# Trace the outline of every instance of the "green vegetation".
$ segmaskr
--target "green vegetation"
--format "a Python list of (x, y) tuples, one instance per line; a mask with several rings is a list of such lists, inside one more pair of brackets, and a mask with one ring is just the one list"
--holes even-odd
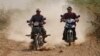
[(11, 14), (9, 10), (0, 9), (0, 30), (2, 30), (6, 28), (9, 23), (10, 17)]
[(68, 0), (68, 2), (72, 3), (78, 6), (84, 6), (91, 10), (93, 11), (91, 12), (97, 12), (98, 13), (99, 12), (100, 14), (100, 0)]

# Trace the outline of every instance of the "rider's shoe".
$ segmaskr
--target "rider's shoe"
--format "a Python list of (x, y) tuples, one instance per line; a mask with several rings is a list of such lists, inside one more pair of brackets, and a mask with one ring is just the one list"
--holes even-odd
[(74, 40), (77, 40), (77, 37), (75, 37)]
[(73, 41), (74, 43), (76, 39), (77, 41), (77, 37), (75, 37)]
[(45, 37), (45, 38), (49, 36), (50, 36), (50, 34), (46, 34)]
[(42, 37), (44, 38), (43, 41), (45, 43), (47, 43), (45, 40), (46, 37), (50, 36), (50, 34), (47, 35), (47, 34)]
[(48, 43), (44, 40), (43, 41), (44, 43)]
[(75, 42), (75, 38), (74, 40), (71, 42)]

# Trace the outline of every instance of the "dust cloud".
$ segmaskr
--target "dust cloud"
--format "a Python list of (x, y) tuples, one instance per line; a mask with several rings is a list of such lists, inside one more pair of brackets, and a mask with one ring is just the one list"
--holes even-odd
[[(31, 28), (27, 25), (26, 20), (30, 19), (31, 18), (34, 13), (35, 15), (35, 11), (37, 8), (41, 9), (42, 12), (40, 13), (42, 14), (47, 18), (46, 22), (48, 23), (45, 26), (46, 29), (48, 34), (51, 34), (51, 36), (47, 38), (46, 37), (46, 41), (48, 42), (46, 45), (50, 44), (55, 45), (59, 45), (64, 44), (62, 40), (62, 36), (64, 28), (64, 23), (60, 23), (60, 15), (64, 13), (65, 11), (66, 13), (66, 9), (68, 6), (72, 6), (73, 8), (73, 12), (74, 12), (81, 15), (80, 20), (79, 24), (78, 22), (77, 24), (77, 28), (76, 28), (78, 40), (75, 42), (78, 44), (83, 43), (86, 39), (87, 30), (91, 25), (88, 23), (87, 22), (91, 16), (88, 16), (89, 14), (86, 9), (82, 10), (80, 10), (82, 9), (74, 6), (75, 5), (70, 4), (67, 2), (64, 1), (66, 0), (0, 0), (0, 4), (4, 6), (1, 6), (0, 8), (4, 8), (14, 10), (17, 12), (13, 14), (10, 20), (10, 24), (8, 28), (8, 37), (6, 38), (13, 40), (21, 42), (30, 42), (31, 40), (30, 38), (25, 36), (26, 34), (30, 34), (31, 30)], [(16, 11), (17, 10), (19, 11)]]

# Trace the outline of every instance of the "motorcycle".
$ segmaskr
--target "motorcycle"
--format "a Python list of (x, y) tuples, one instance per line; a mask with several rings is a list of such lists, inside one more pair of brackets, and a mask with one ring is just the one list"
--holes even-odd
[[(66, 38), (67, 36), (67, 40), (64, 41), (68, 42), (69, 46), (71, 45), (71, 42), (74, 42), (74, 36), (75, 38), (74, 33), (72, 29), (76, 27), (76, 25), (72, 23), (78, 22), (80, 20), (76, 19), (68, 18), (70, 19), (64, 19), (63, 22), (65, 22), (65, 28), (67, 28), (68, 29), (66, 33), (67, 34)], [(62, 14), (61, 17), (63, 17)]]
[[(31, 41), (30, 49), (37, 50), (42, 46), (43, 46), (44, 43), (43, 40), (41, 29), (40, 24), (39, 22), (30, 23), (29, 19), (28, 21), (26, 22), (30, 24), (29, 25), (34, 31), (33, 30), (34, 34), (32, 34), (31, 33), (31, 38), (34, 38), (32, 42)], [(30, 35), (26, 35), (26, 36), (30, 36)]]
[(64, 21), (66, 22), (65, 27), (66, 28), (68, 29), (67, 34), (67, 40), (66, 40), (69, 44), (70, 47), (71, 43), (72, 42), (74, 41), (74, 37), (76, 36), (73, 36), (74, 34), (72, 29), (76, 27), (75, 26), (73, 23), (76, 21), (74, 19), (70, 18)]

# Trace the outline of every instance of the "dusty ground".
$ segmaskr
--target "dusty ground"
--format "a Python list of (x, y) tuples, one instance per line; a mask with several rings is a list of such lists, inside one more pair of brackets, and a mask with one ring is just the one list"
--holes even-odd
[(29, 51), (27, 46), (26, 48), (24, 45), (21, 44), (21, 43), (9, 40), (6, 39), (3, 33), (0, 33), (0, 56), (100, 56), (100, 44), (97, 44), (96, 39), (94, 38), (88, 38), (88, 40), (84, 43), (80, 45), (73, 45), (69, 47), (69, 46), (64, 47), (66, 48), (62, 47), (58, 47), (54, 49), (49, 50), (47, 51), (48, 50), (40, 51)]

